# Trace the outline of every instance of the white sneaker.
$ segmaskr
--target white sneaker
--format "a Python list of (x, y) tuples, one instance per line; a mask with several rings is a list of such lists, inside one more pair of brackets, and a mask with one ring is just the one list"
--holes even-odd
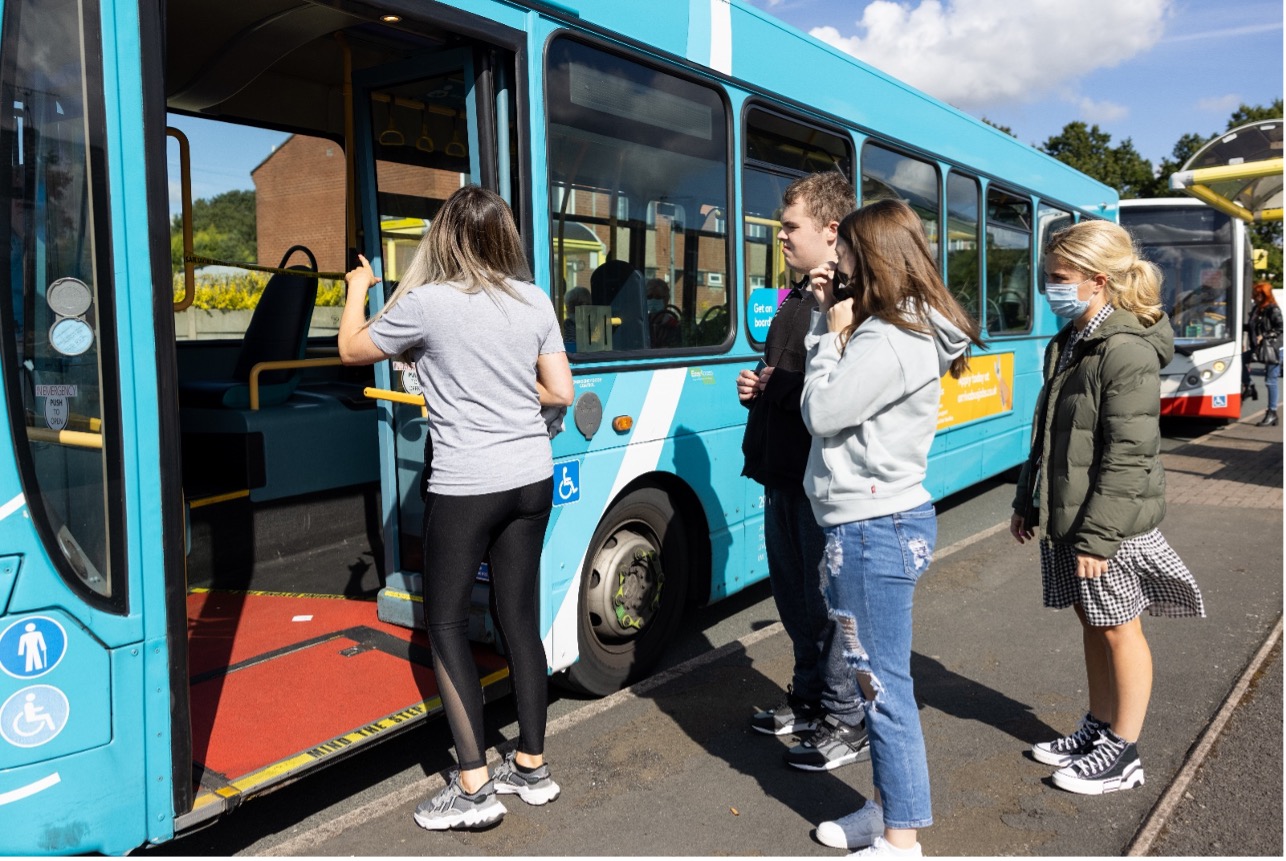
[(882, 808), (873, 801), (868, 800), (858, 810), (834, 821), (825, 821), (819, 824), (816, 829), (817, 840), (824, 845), (834, 848), (852, 850), (872, 845), (876, 838), (881, 837), (884, 829)]
[(888, 844), (881, 835), (875, 839), (870, 847), (851, 853), (848, 857), (882, 856), (887, 857), (922, 857), (921, 845), (917, 842), (913, 847), (906, 849), (901, 849)]

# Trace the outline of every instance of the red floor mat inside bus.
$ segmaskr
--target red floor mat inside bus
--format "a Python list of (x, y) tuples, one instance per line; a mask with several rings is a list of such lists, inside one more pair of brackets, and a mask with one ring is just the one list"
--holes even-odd
[[(193, 759), (203, 770), (202, 784), (207, 788), (264, 771), (268, 765), (284, 763), (269, 776), (275, 781), (279, 770), (294, 772), (351, 744), (345, 735), (438, 696), (425, 633), (378, 622), (375, 602), (309, 597), (223, 593), (197, 593), (188, 596)], [(482, 676), (504, 669), (504, 658), (479, 646), (474, 653)]]

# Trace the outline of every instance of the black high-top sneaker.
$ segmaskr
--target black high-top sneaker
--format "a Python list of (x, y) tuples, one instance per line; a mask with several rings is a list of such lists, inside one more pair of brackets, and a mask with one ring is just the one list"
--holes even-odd
[(1110, 725), (1093, 717), (1088, 711), (1078, 724), (1076, 730), (1069, 735), (1052, 741), (1035, 744), (1031, 751), (1033, 758), (1042, 763), (1060, 767), (1068, 765), (1072, 760), (1090, 752), (1099, 733)]
[(1110, 729), (1103, 729), (1095, 741), (1093, 750), (1052, 774), (1053, 783), (1060, 788), (1079, 794), (1096, 795), (1133, 788), (1144, 784), (1144, 773), (1135, 743), (1126, 741), (1118, 736)]

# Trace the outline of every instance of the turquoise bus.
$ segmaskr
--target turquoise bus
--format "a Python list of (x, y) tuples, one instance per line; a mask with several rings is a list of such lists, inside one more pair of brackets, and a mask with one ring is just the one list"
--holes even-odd
[[(341, 368), (326, 296), (358, 250), (387, 277), (369, 296), (372, 310), (448, 192), (468, 181), (495, 189), (513, 204), (535, 273), (563, 319), (577, 395), (555, 440), (555, 506), (543, 559), (539, 611), (551, 675), (571, 687), (601, 695), (649, 672), (689, 606), (716, 601), (766, 577), (760, 488), (740, 476), (744, 411), (734, 394), (737, 372), (754, 365), (788, 277), (775, 238), (781, 190), (807, 171), (843, 170), (867, 200), (896, 195), (918, 211), (952, 290), (983, 322), (990, 347), (945, 391), (928, 480), (939, 498), (1017, 464), (1026, 448), (1044, 344), (1057, 327), (1041, 300), (1038, 251), (1048, 231), (1078, 218), (1117, 218), (1116, 193), (998, 131), (788, 27), (740, 0), (382, 0), (258, 0), (2, 0), (0, 140), (11, 165), (2, 217), (10, 245), (8, 302), (0, 302), (0, 438), (0, 853), (122, 853), (182, 835), (268, 791), (407, 729), (441, 710), (420, 619), (419, 485), (426, 421), (419, 383), (404, 365)], [(286, 139), (255, 171), (255, 251), (229, 261), (217, 242), (238, 230), (225, 211), (186, 201), (171, 218), (170, 195), (190, 199), (201, 138), (210, 128), (276, 132)], [(507, 671), (489, 620), (486, 560), (480, 560), (473, 637), (488, 697), (505, 692)]]

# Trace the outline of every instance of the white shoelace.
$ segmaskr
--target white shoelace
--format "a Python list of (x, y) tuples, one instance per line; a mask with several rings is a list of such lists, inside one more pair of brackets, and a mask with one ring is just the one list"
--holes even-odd
[(1095, 773), (1105, 769), (1116, 760), (1124, 749), (1126, 742), (1116, 742), (1102, 734), (1094, 743), (1096, 747), (1092, 752), (1072, 763), (1082, 775)]

